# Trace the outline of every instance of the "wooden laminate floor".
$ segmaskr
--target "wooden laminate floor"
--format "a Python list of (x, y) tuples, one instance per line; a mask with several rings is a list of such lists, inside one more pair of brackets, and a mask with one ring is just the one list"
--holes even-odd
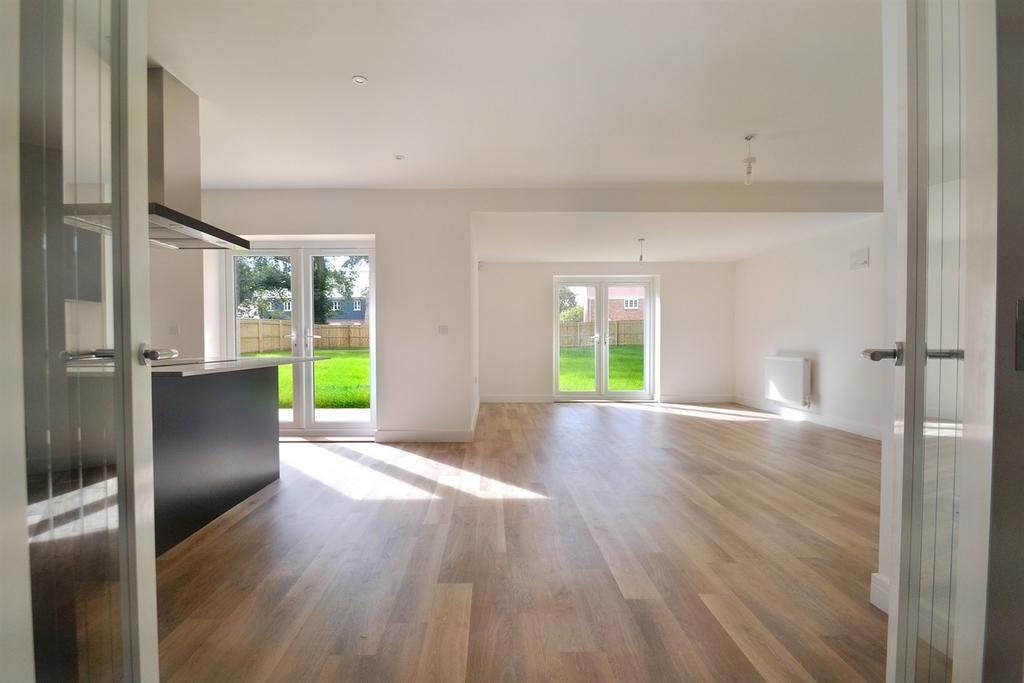
[(460, 680), (756, 681), (874, 681), (883, 679), (886, 620), (868, 601), (869, 577), (876, 563), (879, 491), (878, 442), (733, 406), (675, 406), (595, 404), (483, 405), (476, 443), (410, 445), (282, 443), (282, 478), (158, 559), (161, 672), (168, 681)]

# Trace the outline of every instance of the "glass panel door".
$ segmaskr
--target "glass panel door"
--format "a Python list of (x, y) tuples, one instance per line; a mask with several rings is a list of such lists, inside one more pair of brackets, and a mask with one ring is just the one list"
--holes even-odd
[[(240, 357), (291, 356), (300, 354), (293, 324), (293, 308), (295, 301), (293, 294), (293, 255), (286, 252), (273, 253), (255, 253), (232, 257), (234, 289), (233, 308), (234, 312), (235, 354)], [(283, 365), (278, 368), (279, 388), (279, 420), (284, 425), (295, 424), (295, 406), (294, 365)]]
[(961, 321), (965, 227), (963, 210), (965, 137), (963, 133), (962, 8), (959, 0), (937, 0), (914, 4), (909, 35), (914, 78), (908, 85), (917, 97), (912, 99), (910, 188), (911, 198), (908, 278), (919, 294), (908, 299), (912, 324), (908, 330), (907, 390), (912, 398), (907, 418), (907, 454), (910, 504), (903, 528), (902, 561), (906, 567), (896, 614), (895, 680), (942, 682), (953, 680), (955, 640), (958, 634), (956, 613), (959, 508), (958, 471), (963, 466), (962, 411), (963, 403)]
[[(128, 568), (146, 564), (134, 551), (134, 481), (125, 465), (134, 455), (124, 426), (134, 412), (123, 391), (132, 374), (133, 355), (122, 343), (132, 330), (124, 306), (131, 279), (124, 253), (135, 238), (122, 219), (128, 200), (120, 182), (128, 171), (120, 161), (133, 155), (115, 153), (113, 140), (122, 139), (111, 114), (125, 115), (113, 93), (127, 86), (115, 66), (123, 59), (116, 18), (125, 8), (108, 0), (81, 0), (77, 2), (21, 2), (21, 88), (5, 89), (4, 97), (20, 97), (20, 185), (22, 308), (24, 387), (5, 386), (5, 391), (24, 391), (27, 501), (26, 522), (31, 588), (32, 624), (35, 674), (37, 681), (129, 681), (140, 677), (130, 644), (138, 619), (136, 591)], [(135, 408), (147, 399), (135, 396)]]
[(649, 287), (645, 284), (618, 283), (606, 285), (606, 329), (604, 336), (607, 359), (607, 388), (609, 393), (627, 393), (643, 395), (648, 394), (647, 369), (649, 361), (647, 351), (647, 332), (649, 296)]
[(600, 303), (598, 295), (599, 289), (596, 284), (576, 283), (561, 283), (557, 289), (557, 343), (556, 362), (557, 392), (563, 394), (599, 394), (601, 390), (599, 383), (600, 372), (599, 349), (601, 313), (598, 309)]
[(310, 380), (306, 392), (309, 403), (309, 425), (319, 429), (342, 430), (365, 430), (372, 427), (372, 332), (371, 269), (372, 255), (367, 251), (358, 252), (347, 250), (308, 253), (309, 287), (305, 303), (305, 334), (307, 355), (314, 355), (324, 360), (302, 366)]
[(651, 364), (651, 281), (616, 278), (608, 281), (578, 281), (571, 279), (558, 279), (555, 283), (556, 302), (555, 311), (555, 395), (566, 398), (652, 399)]

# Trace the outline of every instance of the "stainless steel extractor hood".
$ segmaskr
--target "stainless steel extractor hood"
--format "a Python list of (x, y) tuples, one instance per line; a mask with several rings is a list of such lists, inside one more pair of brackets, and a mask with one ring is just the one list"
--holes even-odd
[[(151, 202), (148, 207), (149, 219), (149, 238), (152, 245), (170, 249), (219, 249), (248, 250), (251, 246), (249, 241), (186, 214), (174, 210), (162, 204)], [(65, 205), (64, 222), (69, 225), (95, 231), (109, 231), (112, 225), (111, 204), (107, 203)]]
[(174, 249), (223, 249), (246, 250), (250, 249), (250, 241), (170, 208), (162, 204), (151, 202), (149, 206), (149, 234), (151, 245)]
[(246, 250), (250, 248), (250, 242), (221, 228), (209, 224), (199, 219), (201, 208), (199, 133), (199, 98), (175, 77), (162, 68), (152, 67), (148, 74), (149, 232), (151, 245), (172, 249), (223, 249)]

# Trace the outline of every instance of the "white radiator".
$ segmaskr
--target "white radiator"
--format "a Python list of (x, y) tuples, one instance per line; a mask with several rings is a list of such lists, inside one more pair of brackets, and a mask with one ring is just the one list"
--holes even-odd
[(808, 407), (811, 402), (811, 362), (809, 358), (776, 356), (765, 358), (765, 397), (769, 400), (781, 403), (793, 404)]

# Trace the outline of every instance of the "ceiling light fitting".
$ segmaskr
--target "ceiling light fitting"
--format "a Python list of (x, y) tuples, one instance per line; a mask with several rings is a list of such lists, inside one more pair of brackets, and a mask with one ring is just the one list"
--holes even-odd
[(644, 262), (644, 250), (645, 238), (638, 238), (640, 252), (638, 262)]
[(747, 144), (747, 155), (744, 159), (745, 168), (744, 185), (749, 186), (753, 184), (753, 164), (755, 164), (757, 160), (752, 154), (751, 145), (752, 140), (756, 138), (756, 133), (749, 133), (744, 138)]
[(406, 159), (406, 156), (402, 154), (395, 154), (393, 158), (397, 161), (401, 161)]
[(352, 76), (352, 81), (357, 84), (361, 85), (367, 83), (368, 81), (367, 77), (357, 74)]

